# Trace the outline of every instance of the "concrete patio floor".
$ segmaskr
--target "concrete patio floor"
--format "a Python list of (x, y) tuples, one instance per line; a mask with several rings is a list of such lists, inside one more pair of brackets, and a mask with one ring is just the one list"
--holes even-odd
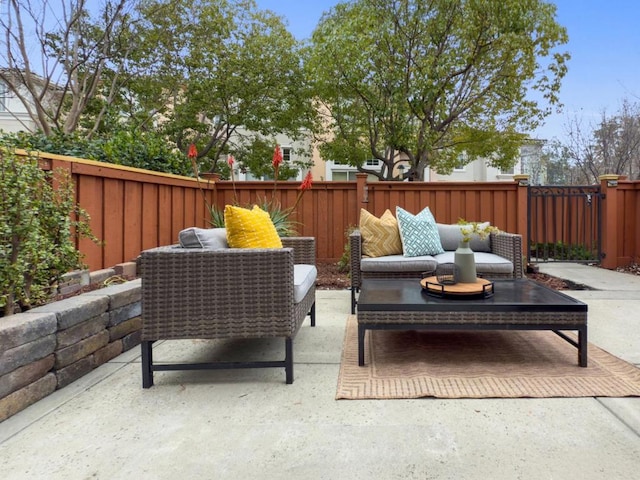
[[(351, 307), (347, 290), (317, 292), (317, 327), (313, 330), (306, 321), (294, 343), (295, 383), (286, 386), (282, 369), (155, 373), (156, 385), (148, 390), (142, 390), (139, 347), (122, 355), (0, 424), (0, 479), (254, 479), (636, 479), (640, 470), (640, 398), (512, 399), (454, 400), (427, 399), (347, 401), (334, 399), (346, 318)], [(638, 366), (640, 361), (640, 277), (573, 264), (541, 264), (541, 271), (599, 289), (566, 292), (589, 305), (589, 341)], [(158, 361), (204, 357), (211, 349), (207, 341), (165, 342), (153, 348)], [(281, 342), (260, 342), (266, 352), (282, 349)]]

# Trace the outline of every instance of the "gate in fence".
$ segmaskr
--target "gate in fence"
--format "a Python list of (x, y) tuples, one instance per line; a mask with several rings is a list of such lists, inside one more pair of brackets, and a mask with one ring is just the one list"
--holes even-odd
[(601, 204), (602, 196), (599, 184), (590, 186), (528, 186), (528, 233), (529, 245), (527, 259), (529, 263), (558, 261), (567, 262), (599, 263), (601, 258)]

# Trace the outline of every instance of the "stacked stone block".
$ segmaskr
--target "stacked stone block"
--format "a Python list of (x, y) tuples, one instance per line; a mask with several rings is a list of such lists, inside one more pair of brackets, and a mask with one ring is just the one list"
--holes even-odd
[(33, 309), (28, 312), (14, 315), (0, 319), (0, 422), (56, 390), (65, 386), (140, 343), (141, 329), (141, 279), (92, 291)]

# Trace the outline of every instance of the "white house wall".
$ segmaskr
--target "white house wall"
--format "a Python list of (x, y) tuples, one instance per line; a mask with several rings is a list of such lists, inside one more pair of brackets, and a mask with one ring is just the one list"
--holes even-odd
[(21, 100), (12, 93), (7, 91), (5, 95), (5, 106), (4, 110), (0, 111), (0, 130), (11, 133), (22, 131), (30, 131), (32, 132), (36, 130), (35, 122), (33, 122), (27, 112), (27, 110)]

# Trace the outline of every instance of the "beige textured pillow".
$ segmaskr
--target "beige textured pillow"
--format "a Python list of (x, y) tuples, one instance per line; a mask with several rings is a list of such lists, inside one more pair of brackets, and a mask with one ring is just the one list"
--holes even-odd
[(366, 257), (379, 257), (389, 255), (403, 254), (403, 250), (397, 221), (391, 211), (387, 209), (379, 219), (365, 209), (361, 209), (359, 227), (362, 238), (362, 255)]

